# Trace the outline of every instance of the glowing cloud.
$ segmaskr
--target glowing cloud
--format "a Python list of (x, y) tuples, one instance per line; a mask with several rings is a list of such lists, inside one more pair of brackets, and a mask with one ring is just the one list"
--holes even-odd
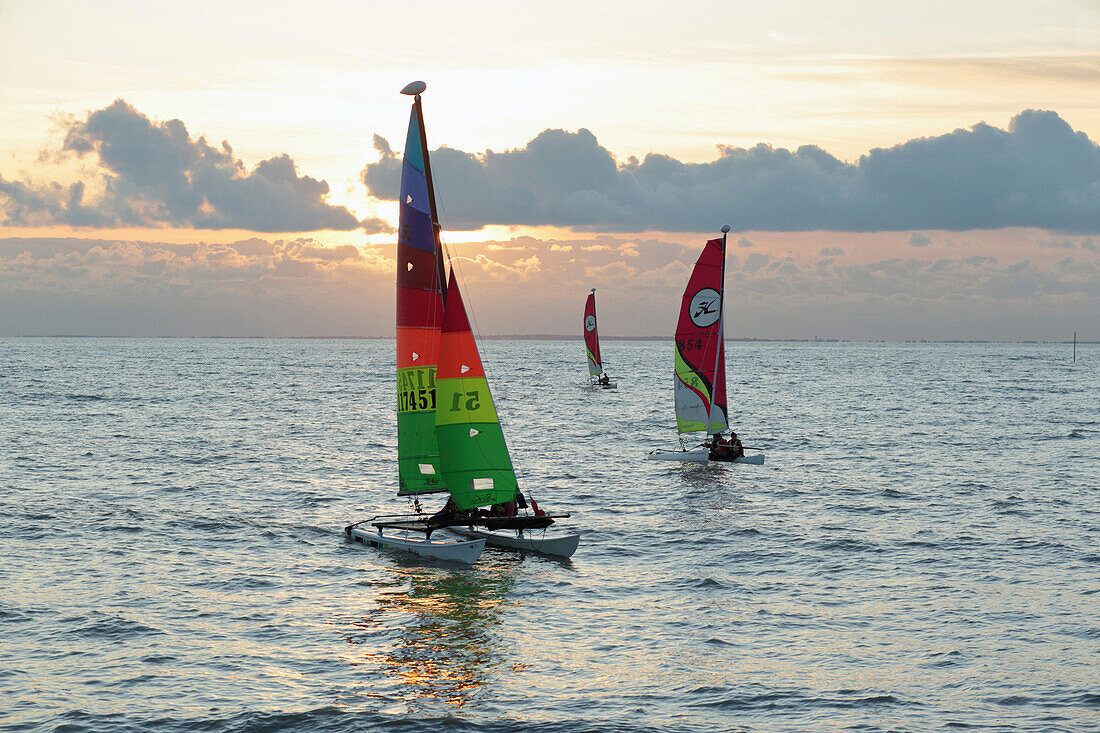
[[(345, 207), (328, 205), (329, 184), (297, 173), (295, 162), (286, 154), (264, 160), (248, 172), (226, 141), (218, 149), (208, 144), (205, 138), (192, 139), (182, 121), (154, 122), (121, 99), (80, 121), (69, 120), (59, 157), (93, 158), (99, 173), (91, 182), (79, 181), (66, 186), (60, 184), (36, 185), (28, 182), (0, 180), (0, 223), (12, 226), (37, 226), (55, 224), (92, 227), (148, 226), (168, 225), (209, 229), (240, 229), (261, 232), (285, 232), (364, 229), (370, 232), (388, 231), (390, 226), (378, 218), (360, 222)], [(94, 202), (86, 201), (89, 184), (103, 192)]]

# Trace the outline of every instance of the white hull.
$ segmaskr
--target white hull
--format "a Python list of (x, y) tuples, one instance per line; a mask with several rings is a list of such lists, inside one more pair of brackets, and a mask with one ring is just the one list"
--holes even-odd
[[(647, 454), (646, 458), (652, 460), (671, 460), (685, 462), (709, 463), (709, 448), (699, 447), (688, 450), (672, 450), (656, 449)], [(729, 462), (756, 465), (763, 465), (765, 459), (764, 454), (755, 454), (740, 457), (732, 461), (714, 461), (725, 463)]]
[(463, 536), (481, 538), (487, 543), (495, 546), (535, 552), (568, 558), (573, 555), (579, 544), (580, 535), (575, 533), (560, 535), (533, 534), (529, 532), (519, 537), (515, 531), (499, 531), (495, 532), (479, 530), (470, 528), (452, 527), (451, 530)]
[(584, 389), (592, 390), (605, 389), (617, 389), (617, 382), (611, 382), (607, 384), (594, 384), (590, 383), (586, 385), (582, 385)]
[(673, 450), (655, 449), (646, 455), (647, 459), (654, 460), (670, 460), (686, 462), (697, 462), (704, 463), (709, 460), (709, 449), (705, 448), (695, 448), (688, 450)]
[(348, 531), (348, 536), (354, 540), (375, 547), (408, 552), (419, 556), (448, 561), (472, 564), (480, 557), (485, 545), (485, 539), (463, 540), (431, 540), (404, 532), (383, 534), (375, 530), (353, 528)]

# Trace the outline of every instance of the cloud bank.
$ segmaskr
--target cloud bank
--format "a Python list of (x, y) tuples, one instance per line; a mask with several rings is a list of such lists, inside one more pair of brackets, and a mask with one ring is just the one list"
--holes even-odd
[[(921, 230), (1036, 228), (1072, 234), (1100, 234), (1100, 147), (1053, 112), (1028, 110), (1016, 116), (1006, 131), (986, 124), (874, 150), (850, 164), (813, 145), (791, 150), (760, 144), (748, 149), (719, 145), (717, 160), (690, 164), (657, 152), (620, 162), (588, 131), (545, 130), (520, 149), (476, 154), (442, 146), (433, 153), (433, 167), (448, 229), (476, 230), (488, 225), (557, 226), (583, 231), (712, 231), (727, 222), (737, 231), (914, 231), (909, 244), (923, 246)], [(369, 234), (393, 231), (382, 219), (359, 220), (345, 207), (328, 204), (329, 184), (301, 174), (289, 155), (273, 156), (248, 170), (227, 142), (212, 147), (204, 137), (192, 138), (182, 120), (156, 122), (120, 100), (105, 108), (65, 123), (57, 160), (76, 162), (93, 171), (70, 185), (0, 178), (0, 224), (14, 227), (60, 225), (101, 228), (165, 226), (279, 232), (365, 229)], [(366, 166), (361, 177), (374, 198), (393, 201), (398, 189), (400, 158), (384, 138), (374, 136), (380, 159)]]
[[(310, 239), (268, 241), (258, 237), (229, 244), (174, 244), (101, 240), (0, 238), (0, 336), (68, 334), (98, 335), (391, 336), (394, 326), (393, 246), (322, 247)], [(817, 235), (779, 235), (780, 246), (757, 244), (728, 253), (726, 272), (729, 337), (887, 339), (1060, 339), (1078, 329), (1083, 334), (1100, 334), (1100, 256), (1092, 237), (1020, 236), (1015, 246), (998, 248), (987, 242), (945, 244), (937, 233), (923, 235), (934, 242), (913, 248), (903, 235), (846, 235), (844, 246), (824, 245)], [(542, 240), (529, 237), (451, 246), (467, 303), (482, 334), (579, 334), (584, 297), (591, 286), (600, 292), (601, 329), (606, 336), (665, 336), (673, 331), (682, 291), (699, 248), (658, 239), (600, 236), (578, 241)], [(882, 254), (884, 238), (896, 242), (891, 254)], [(787, 247), (793, 237), (804, 237), (803, 246)]]
[[(287, 232), (365, 229), (369, 232), (388, 231), (389, 225), (376, 219), (360, 222), (346, 207), (328, 205), (329, 184), (298, 173), (294, 161), (285, 154), (262, 161), (249, 172), (227, 142), (213, 148), (203, 136), (193, 140), (182, 121), (154, 122), (121, 99), (81, 120), (67, 122), (60, 157), (94, 161), (97, 173), (92, 180), (63, 185), (56, 183), (43, 185), (0, 178), (0, 223), (11, 226), (37, 226), (57, 224), (86, 227), (171, 226), (211, 229), (240, 229), (261, 232)], [(103, 192), (89, 202), (89, 187)]]
[[(749, 149), (719, 146), (719, 159), (704, 163), (686, 163), (656, 152), (620, 163), (589, 131), (545, 130), (521, 149), (476, 154), (443, 147), (433, 153), (432, 166), (452, 229), (478, 229), (486, 225), (554, 225), (583, 230), (628, 231), (710, 231), (727, 222), (737, 231), (895, 231), (921, 229), (957, 230), (1032, 227), (1079, 233), (1100, 233), (1100, 147), (1053, 112), (1028, 110), (1014, 117), (1007, 131), (982, 123), (939, 136), (915, 139), (890, 148), (876, 148), (855, 163), (844, 163), (817, 146), (803, 146), (794, 151), (759, 144)], [(363, 180), (374, 197), (394, 200), (398, 189), (400, 159), (378, 135), (374, 143), (382, 158), (363, 169)]]
[(145, 242), (66, 238), (0, 238), (0, 335), (34, 335), (51, 334), (133, 336), (241, 335), (258, 336), (382, 336), (392, 333), (394, 319), (377, 316), (393, 309), (392, 280), (396, 262), (376, 248), (352, 246), (325, 247), (310, 239), (282, 240), (248, 239), (229, 244)]

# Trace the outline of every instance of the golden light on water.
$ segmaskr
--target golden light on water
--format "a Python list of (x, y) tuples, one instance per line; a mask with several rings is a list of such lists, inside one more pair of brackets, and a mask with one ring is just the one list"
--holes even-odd
[(493, 568), (488, 574), (481, 568), (476, 571), (452, 571), (426, 567), (406, 566), (387, 569), (394, 576), (377, 591), (374, 608), (350, 625), (368, 633), (362, 636), (352, 632), (344, 640), (355, 648), (343, 656), (349, 664), (379, 671), (394, 682), (406, 702), (433, 699), (453, 707), (462, 707), (472, 700), (480, 688), (491, 684), (497, 672), (517, 665), (505, 662), (503, 634), (496, 632), (514, 599), (507, 598), (515, 579), (508, 568)]

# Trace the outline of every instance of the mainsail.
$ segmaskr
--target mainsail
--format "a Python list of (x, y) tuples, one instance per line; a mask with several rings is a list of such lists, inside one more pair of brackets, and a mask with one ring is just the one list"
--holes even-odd
[(442, 325), (436, 388), (438, 399), (435, 422), (443, 476), (457, 511), (514, 500), (518, 491), (517, 481), (474, 338), (452, 268), (448, 289), (448, 295)]
[(437, 355), (445, 294), (442, 275), (443, 268), (420, 98), (418, 94), (413, 104), (404, 153), (400, 190), (397, 260), (397, 289), (396, 320), (399, 495), (446, 491), (441, 475), (435, 427)]
[(682, 433), (702, 431), (718, 433), (728, 429), (724, 352), (723, 299), (725, 241), (724, 237), (708, 241), (697, 261), (683, 296), (675, 340), (675, 404), (678, 431)]
[(603, 371), (599, 343), (595, 307), (595, 289), (592, 289), (587, 299), (584, 314), (584, 338), (590, 375), (600, 375)]

